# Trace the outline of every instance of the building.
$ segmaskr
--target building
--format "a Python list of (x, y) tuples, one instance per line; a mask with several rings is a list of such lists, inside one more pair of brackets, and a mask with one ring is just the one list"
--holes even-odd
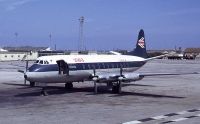
[(11, 61), (26, 60), (36, 60), (38, 56), (38, 51), (46, 50), (48, 48), (46, 47), (36, 47), (24, 46), (22, 47), (3, 47), (5, 48), (1, 49), (0, 54), (0, 61)]
[(38, 56), (38, 52), (14, 52), (4, 51), (0, 51), (0, 61), (10, 61), (25, 60), (35, 60)]
[(195, 58), (199, 59), (200, 57), (200, 48), (186, 48), (184, 52), (184, 58), (187, 59), (195, 59)]

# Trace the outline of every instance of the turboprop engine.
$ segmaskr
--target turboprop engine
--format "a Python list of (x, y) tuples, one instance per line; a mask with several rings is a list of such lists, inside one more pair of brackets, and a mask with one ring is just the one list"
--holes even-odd
[(128, 74), (123, 74), (123, 78), (121, 80), (124, 82), (136, 81), (140, 80), (144, 78), (145, 77), (137, 73), (126, 73)]

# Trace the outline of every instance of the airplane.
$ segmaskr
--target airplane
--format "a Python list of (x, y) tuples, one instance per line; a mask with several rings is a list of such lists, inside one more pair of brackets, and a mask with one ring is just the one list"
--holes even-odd
[[(97, 93), (97, 83), (107, 83), (107, 86), (112, 88), (112, 93), (121, 93), (122, 83), (127, 82), (137, 81), (142, 79), (146, 76), (167, 75), (179, 75), (177, 74), (141, 74), (133, 72), (144, 66), (147, 61), (163, 57), (164, 55), (148, 58), (147, 57), (145, 38), (143, 28), (139, 32), (136, 47), (133, 51), (129, 52), (128, 55), (123, 55), (119, 53), (113, 51), (111, 55), (61, 55), (43, 56), (38, 58), (33, 65), (24, 71), (19, 71), (24, 73), (24, 77), (25, 81), (29, 81), (31, 86), (35, 86), (35, 83), (38, 82), (46, 84), (51, 83), (65, 83), (65, 89), (73, 89), (73, 83), (75, 82), (94, 81), (94, 93)], [(41, 93), (47, 95), (46, 90), (45, 92), (45, 87), (43, 87)]]

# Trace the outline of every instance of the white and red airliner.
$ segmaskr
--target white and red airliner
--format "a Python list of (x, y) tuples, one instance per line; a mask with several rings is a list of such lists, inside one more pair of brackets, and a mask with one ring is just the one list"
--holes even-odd
[[(25, 80), (30, 81), (30, 85), (33, 86), (35, 85), (35, 82), (46, 83), (44, 84), (51, 83), (65, 83), (65, 88), (69, 89), (73, 87), (73, 82), (90, 81), (94, 81), (94, 90), (97, 94), (97, 83), (107, 83), (107, 86), (112, 86), (112, 91), (115, 93), (121, 93), (121, 87), (123, 82), (127, 82), (136, 81), (140, 80), (146, 76), (155, 76), (152, 74), (146, 75), (135, 73), (133, 72), (135, 71), (144, 65), (147, 61), (164, 56), (164, 55), (159, 56), (151, 58), (147, 58), (146, 46), (145, 41), (144, 31), (141, 29), (139, 33), (137, 42), (135, 50), (129, 53), (129, 55), (122, 55), (116, 52), (112, 55), (63, 55), (45, 56), (39, 57), (33, 65), (25, 72), (24, 71), (24, 76)], [(43, 88), (43, 94), (45, 92)], [(155, 74), (156, 76), (160, 74)], [(169, 75), (168, 73), (164, 75)]]

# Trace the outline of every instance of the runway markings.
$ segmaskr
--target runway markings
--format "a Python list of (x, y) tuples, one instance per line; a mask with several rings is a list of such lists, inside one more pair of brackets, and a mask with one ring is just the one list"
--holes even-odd
[(200, 114), (197, 114), (197, 115), (185, 117), (176, 119), (169, 121), (163, 122), (160, 124), (165, 124), (170, 123), (182, 121), (193, 118), (200, 117)]
[[(140, 124), (146, 122), (152, 121), (155, 120), (159, 120), (174, 116), (178, 115), (182, 115), (186, 114), (200, 111), (200, 109), (190, 109), (190, 110), (178, 112), (176, 113), (171, 113), (163, 115), (153, 117), (141, 119), (140, 120), (136, 120), (128, 122), (122, 123), (123, 124)], [(160, 124), (163, 124), (175, 122), (186, 120), (192, 118), (200, 117), (200, 114), (197, 114), (197, 115), (185, 117), (176, 119), (169, 121), (163, 122)]]

